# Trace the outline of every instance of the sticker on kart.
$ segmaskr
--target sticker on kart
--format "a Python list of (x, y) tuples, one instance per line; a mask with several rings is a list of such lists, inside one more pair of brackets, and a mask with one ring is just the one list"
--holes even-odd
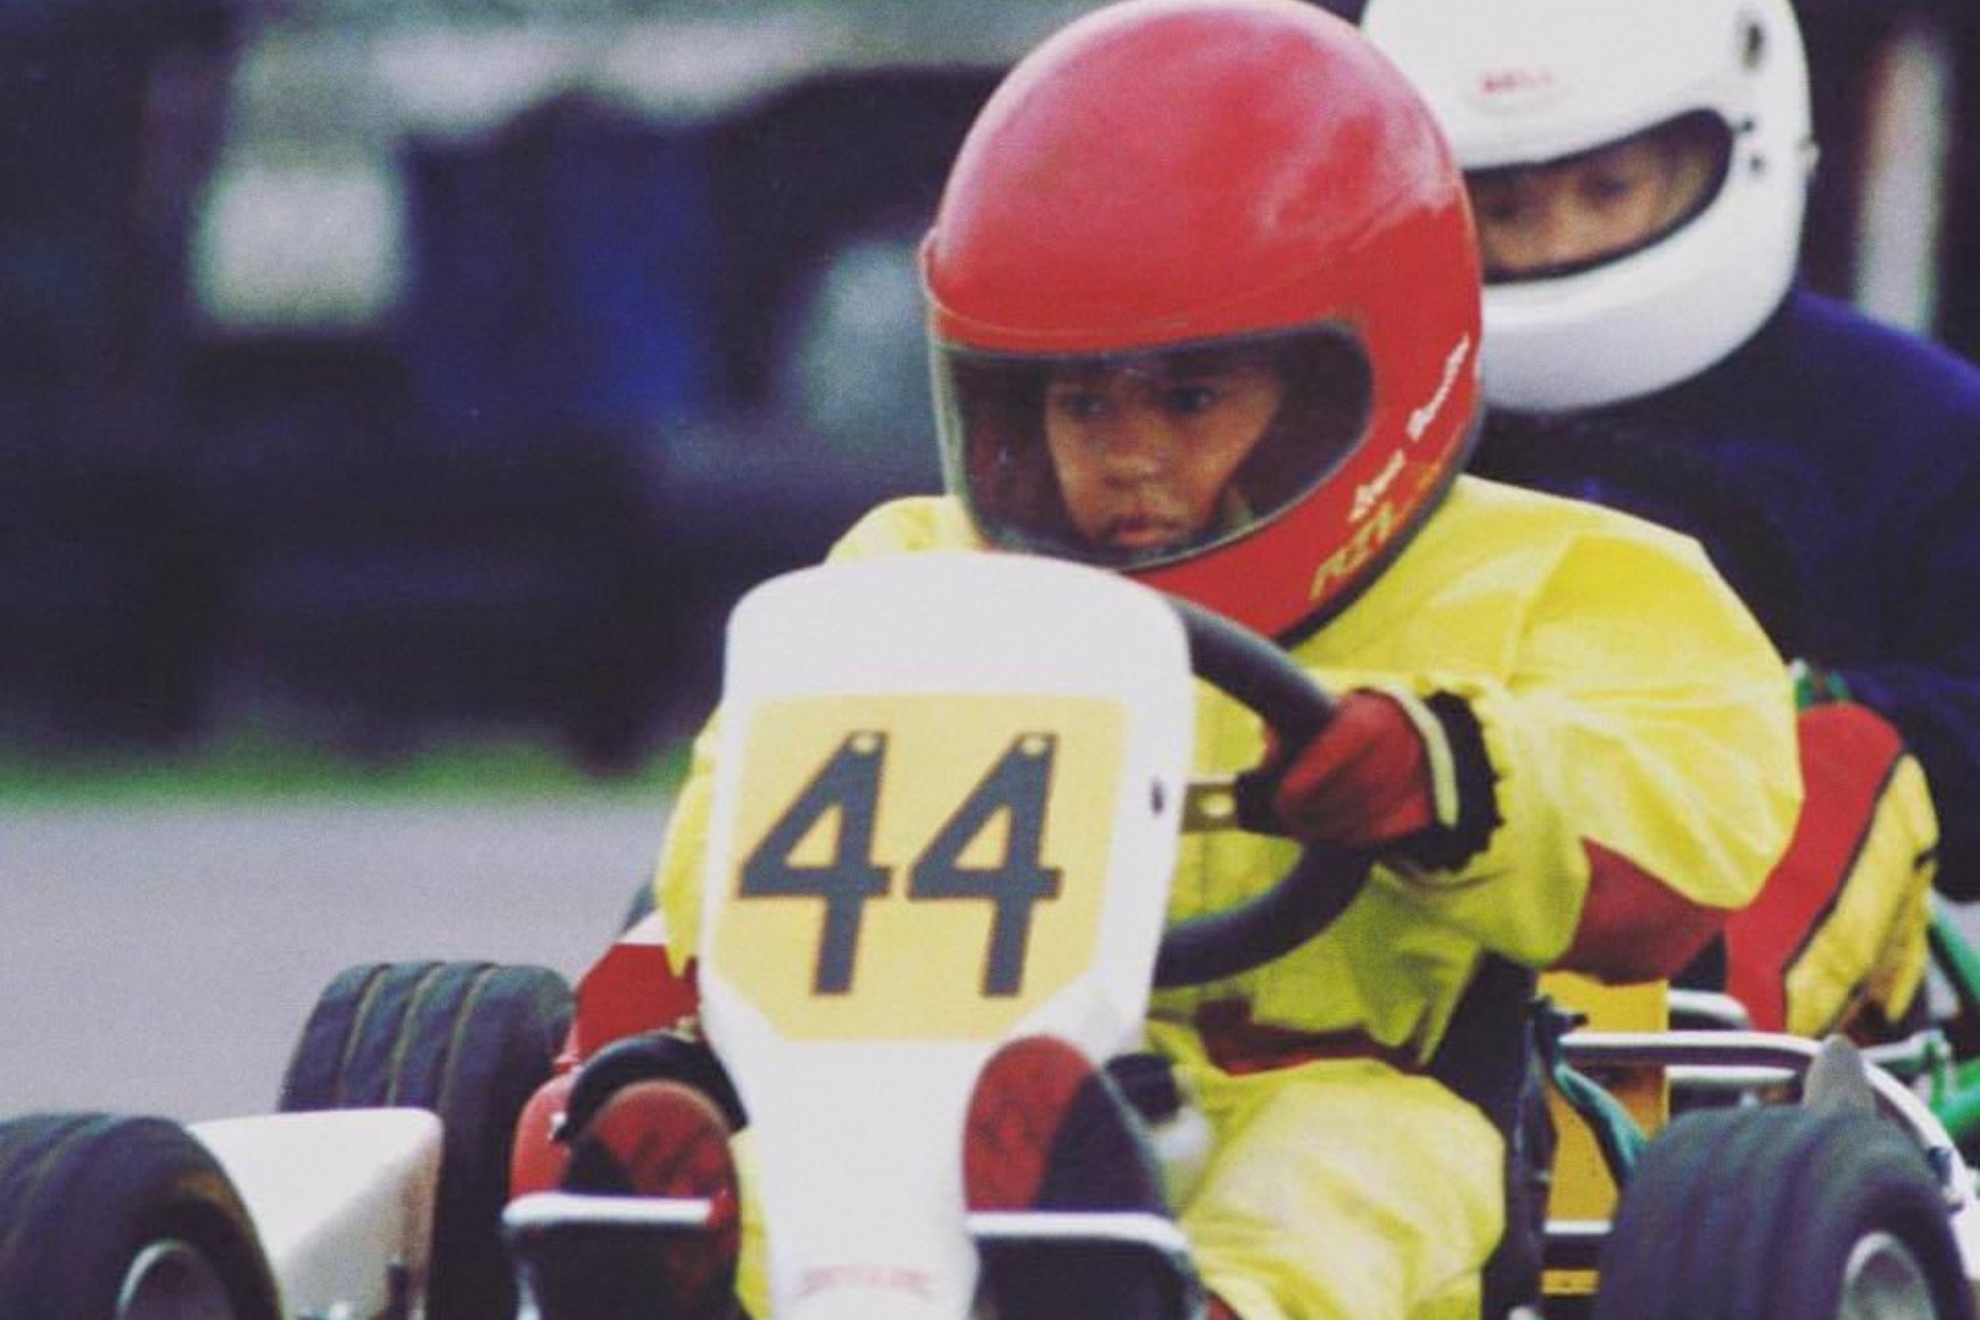
[(897, 696), (782, 700), (758, 706), (746, 737), (732, 877), (714, 933), (719, 961), (737, 989), (789, 1039), (988, 1039), (1001, 1034), (1092, 965), (1125, 732), (1119, 704), (1091, 697)]

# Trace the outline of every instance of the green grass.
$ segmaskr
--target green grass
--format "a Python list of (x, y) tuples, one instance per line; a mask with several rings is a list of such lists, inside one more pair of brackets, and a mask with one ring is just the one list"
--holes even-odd
[(60, 803), (280, 799), (315, 796), (450, 799), (646, 796), (671, 791), (685, 767), (685, 746), (669, 746), (624, 772), (606, 776), (588, 774), (554, 748), (525, 740), (455, 739), (388, 758), (367, 758), (266, 732), (241, 730), (177, 752), (113, 751), (0, 744), (0, 805), (39, 805)]

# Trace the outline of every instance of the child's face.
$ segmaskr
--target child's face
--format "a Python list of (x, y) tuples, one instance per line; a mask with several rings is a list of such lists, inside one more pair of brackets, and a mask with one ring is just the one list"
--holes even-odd
[(1578, 265), (1637, 246), (1671, 228), (1699, 205), (1718, 172), (1719, 154), (1713, 143), (1694, 134), (1666, 133), (1629, 140), (1600, 151), (1553, 164), (1482, 172), (1468, 179), (1487, 278), (1514, 277), (1552, 268)]
[(1152, 358), (1140, 363), (1063, 369), (1052, 377), (1045, 396), (1045, 437), (1066, 507), (1079, 534), (1092, 545), (1139, 555), (1189, 544), (1211, 525), (1230, 480), (1269, 427), (1284, 398), (1284, 386), (1277, 371), (1262, 361), (1238, 360), (1192, 365), (1186, 359)]

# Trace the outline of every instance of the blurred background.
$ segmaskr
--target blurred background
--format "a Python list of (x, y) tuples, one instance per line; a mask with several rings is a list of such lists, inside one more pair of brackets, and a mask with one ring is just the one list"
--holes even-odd
[[(1088, 4), (1024, 0), (0, 0), (0, 738), (30, 756), (179, 754), (247, 728), (387, 764), (446, 738), (513, 737), (593, 774), (642, 766), (705, 706), (714, 688), (715, 627), (738, 591), (767, 574), (811, 560), (875, 499), (937, 484), (911, 251), (970, 116), (1014, 56)], [(1966, 106), (1980, 83), (1980, 6), (1948, 0), (1804, 0), (1825, 153), (1806, 250), (1809, 280), (1972, 353), (1980, 344), (1980, 170)]]
[[(652, 855), (681, 738), (714, 698), (721, 618), (748, 584), (814, 558), (873, 501), (938, 485), (912, 252), (967, 122), (1015, 57), (1090, 3), (1012, 0), (0, 0), (0, 1005), (0, 1112), (28, 1105), (139, 1107), (192, 1117), (267, 1107), (292, 1033), (330, 973), (361, 958), (489, 956), (543, 961), (575, 974), (608, 937)], [(1975, 355), (1980, 340), (1980, 5), (1959, 0), (1803, 0), (1824, 153), (1805, 250), (1808, 281)]]
[(735, 3), (0, 0), (0, 328), (0, 728), (38, 753), (175, 751), (248, 727), (386, 762), (440, 739), (512, 733), (600, 774), (635, 767), (713, 693), (714, 627), (744, 585), (812, 558), (873, 499), (936, 483), (910, 253), (959, 134), (1005, 64), (1070, 11), (1066, 5)]

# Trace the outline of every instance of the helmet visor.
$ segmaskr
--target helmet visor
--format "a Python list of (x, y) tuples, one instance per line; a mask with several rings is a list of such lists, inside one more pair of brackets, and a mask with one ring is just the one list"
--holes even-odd
[(1114, 567), (1134, 567), (1175, 561), (1236, 538), (1292, 507), (1342, 465), (1366, 433), (1373, 391), (1367, 356), (1355, 336), (1330, 324), (1272, 335), (1109, 354), (1001, 355), (937, 343), (934, 354), (937, 415), (948, 487), (965, 501), (979, 527), (998, 544)]
[(1503, 283), (1559, 277), (1606, 264), (1655, 244), (1690, 222), (1714, 202), (1728, 178), (1734, 134), (1723, 118), (1709, 111), (1693, 111), (1629, 137), (1562, 158), (1467, 172), (1466, 182), (1477, 224), (1486, 282)]

